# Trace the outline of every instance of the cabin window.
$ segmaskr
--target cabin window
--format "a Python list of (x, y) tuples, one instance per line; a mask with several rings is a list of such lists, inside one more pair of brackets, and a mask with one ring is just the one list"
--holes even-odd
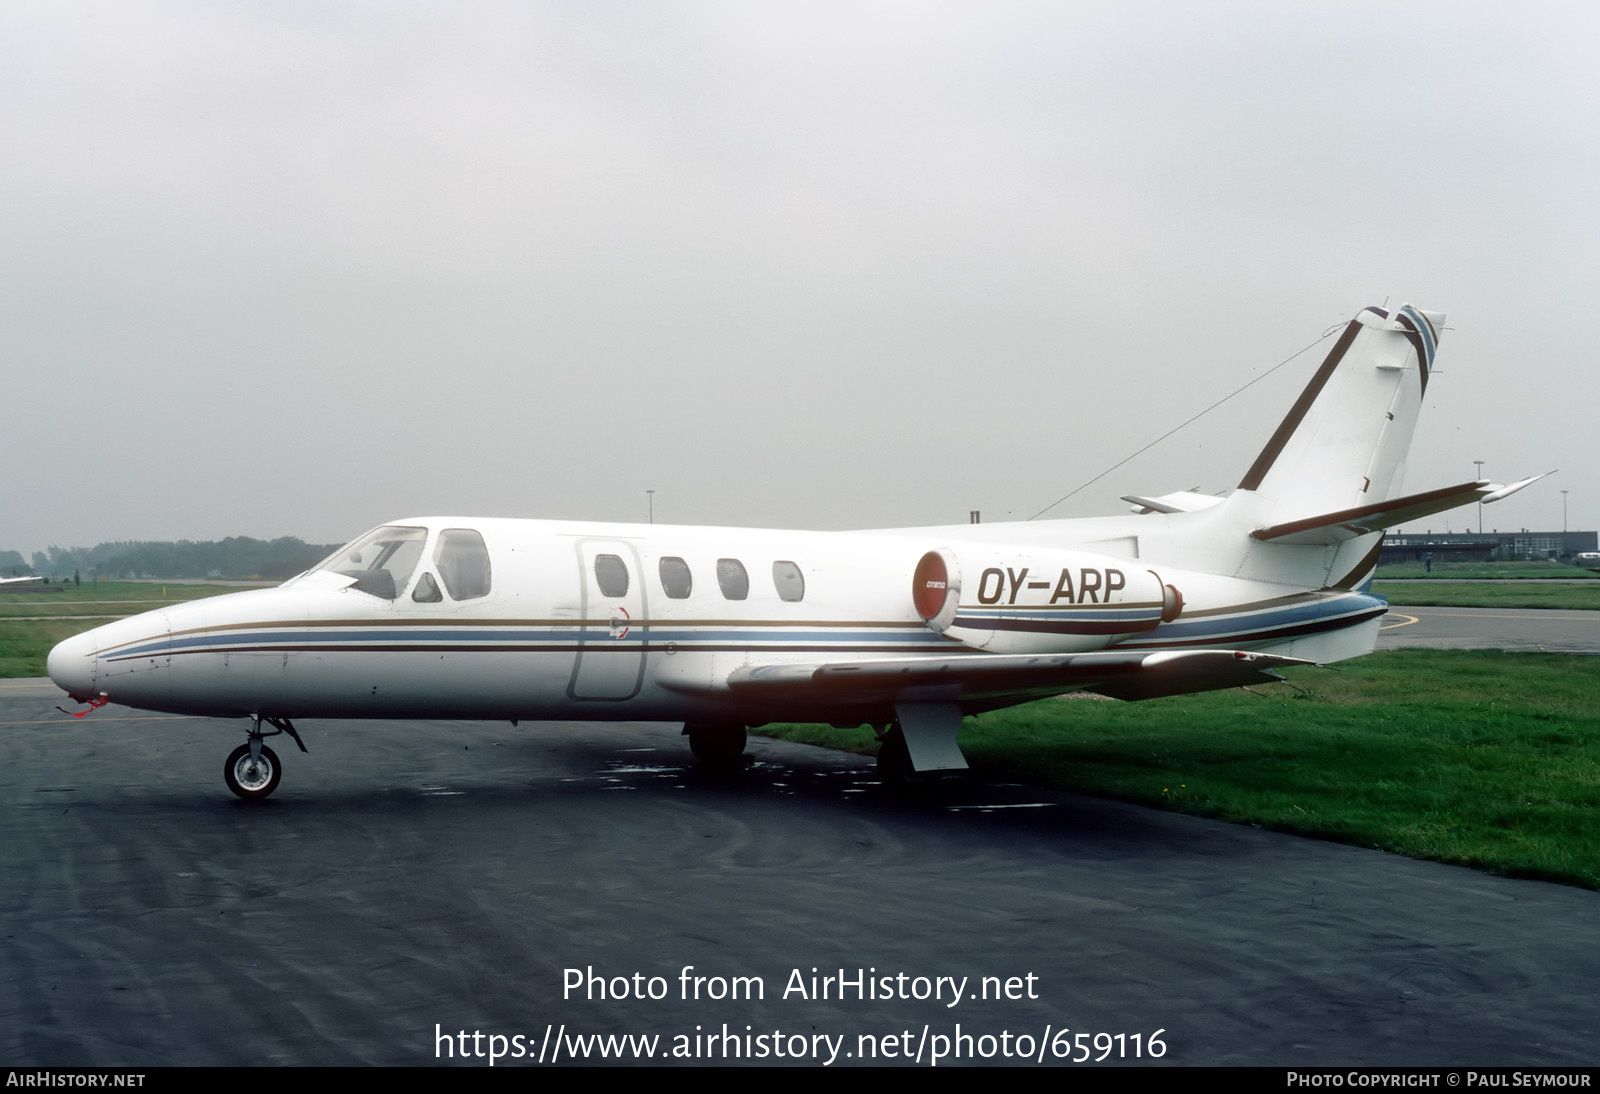
[(772, 566), (773, 581), (780, 599), (786, 602), (797, 602), (803, 600), (805, 589), (804, 577), (798, 566), (793, 561), (775, 561)]
[(486, 596), (490, 589), (490, 564), (488, 552), (480, 533), (471, 529), (447, 529), (441, 532), (434, 556), (441, 580), (450, 596), (457, 601)]
[(601, 594), (608, 598), (620, 598), (627, 594), (629, 586), (629, 575), (623, 560), (615, 554), (597, 554), (594, 563), (596, 580)]
[(394, 600), (406, 586), (420, 559), (427, 535), (425, 527), (385, 526), (373, 531), (337, 553), (317, 568), (356, 578), (351, 588), (385, 599)]
[(683, 599), (689, 597), (692, 589), (692, 576), (688, 566), (684, 559), (674, 556), (666, 556), (661, 559), (659, 565), (660, 580), (667, 597), (675, 599)]
[(748, 597), (749, 583), (748, 575), (742, 563), (738, 559), (722, 558), (717, 561), (716, 568), (718, 583), (725, 598), (731, 600), (744, 600)]
[(437, 603), (442, 601), (443, 597), (436, 581), (431, 573), (424, 572), (418, 581), (412, 595), (413, 601), (420, 603)]

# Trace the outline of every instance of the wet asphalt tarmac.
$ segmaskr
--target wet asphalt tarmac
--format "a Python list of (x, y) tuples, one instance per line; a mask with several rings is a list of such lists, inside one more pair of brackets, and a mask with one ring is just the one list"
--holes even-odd
[[(59, 714), (48, 682), (0, 681), (0, 1061), (12, 1065), (361, 1064), (487, 1063), (491, 1048), (567, 1063), (589, 1034), (656, 1035), (654, 1060), (708, 1063), (738, 1048), (764, 1063), (861, 1064), (870, 1040), (881, 1063), (958, 1050), (1013, 1064), (1022, 1048), (1048, 1063), (1075, 1034), (1123, 1035), (1084, 1046), (1144, 1062), (1156, 1031), (1163, 1064), (1594, 1064), (1600, 1055), (1600, 895), (1081, 797), (976, 781), (910, 802), (877, 789), (867, 759), (756, 738), (741, 776), (714, 779), (693, 768), (677, 728), (642, 724), (320, 723), (302, 726), (310, 755), (277, 738), (287, 774), (270, 802), (241, 804), (222, 787), (221, 766), (244, 726), (104, 708), (79, 721)], [(569, 970), (592, 970), (629, 998), (588, 998)], [(813, 992), (812, 969), (876, 989)], [(737, 979), (757, 999), (709, 999)]]
[(1380, 631), (1377, 649), (1408, 648), (1462, 649), (1501, 649), (1523, 652), (1600, 654), (1600, 611), (1450, 607), (1416, 607), (1391, 604)]

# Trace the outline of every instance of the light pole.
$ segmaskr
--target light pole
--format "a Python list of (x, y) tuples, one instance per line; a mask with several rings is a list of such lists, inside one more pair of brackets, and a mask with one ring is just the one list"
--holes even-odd
[(647, 489), (648, 501), (648, 519), (649, 523), (653, 524), (653, 501), (654, 489)]

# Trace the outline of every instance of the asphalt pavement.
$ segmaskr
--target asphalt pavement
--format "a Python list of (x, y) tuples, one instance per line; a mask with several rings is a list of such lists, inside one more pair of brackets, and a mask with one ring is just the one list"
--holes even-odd
[(1381, 627), (1378, 648), (1501, 649), (1525, 652), (1600, 653), (1600, 612), (1575, 610), (1449, 607), (1417, 607), (1391, 604)]
[(1600, 895), (1094, 799), (975, 779), (923, 800), (881, 792), (864, 757), (757, 738), (743, 772), (719, 779), (695, 769), (676, 727), (645, 724), (306, 723), (307, 756), (283, 746), (284, 784), (267, 803), (242, 804), (222, 787), (221, 765), (244, 725), (103, 708), (79, 720), (53, 710), (60, 697), (45, 681), (0, 681), (0, 1060), (13, 1065), (463, 1064), (601, 1061), (635, 1063), (903, 1063), (1060, 1064), (1059, 1051), (1155, 1065), (1594, 1064), (1599, 1056)]

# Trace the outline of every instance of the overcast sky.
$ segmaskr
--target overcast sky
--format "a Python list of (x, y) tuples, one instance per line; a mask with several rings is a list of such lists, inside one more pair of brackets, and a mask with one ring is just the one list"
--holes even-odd
[[(0, 549), (239, 535), (343, 542), (381, 521), (428, 513), (642, 520), (653, 488), (657, 521), (838, 528), (1024, 519), (1309, 343), (1368, 303), (1409, 302), (1450, 316), (1404, 488), (1417, 491), (1472, 478), (1476, 459), (1500, 482), (1559, 466), (1561, 474), (1485, 511), (1485, 527), (1560, 528), (1566, 488), (1572, 528), (1600, 525), (1595, 338), (1600, 190), (1600, 17), (1588, 5), (1181, 3), (68, 3), (0, 5), (0, 484)], [(1048, 513), (1051, 517), (1126, 512), (1117, 495), (1232, 488), (1322, 356), (1328, 342)], [(1426, 522), (1463, 531), (1476, 517), (1465, 509)]]

